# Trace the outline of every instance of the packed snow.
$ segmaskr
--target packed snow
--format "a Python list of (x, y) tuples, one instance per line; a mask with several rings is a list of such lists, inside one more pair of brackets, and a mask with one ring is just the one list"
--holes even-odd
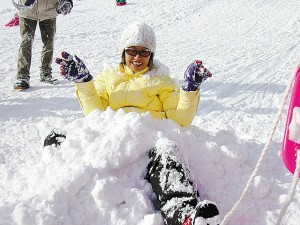
[[(175, 141), (192, 173), (200, 194), (200, 199), (209, 199), (217, 203), (222, 219), (230, 211), (239, 198), (273, 129), (278, 111), (283, 103), (284, 94), (300, 60), (300, 0), (285, 1), (241, 0), (237, 1), (219, 0), (186, 0), (170, 1), (154, 0), (150, 1), (128, 0), (127, 6), (117, 7), (114, 0), (74, 0), (74, 7), (70, 15), (58, 17), (55, 44), (55, 57), (59, 57), (61, 50), (78, 55), (86, 64), (92, 75), (97, 76), (106, 62), (116, 64), (120, 61), (119, 48), (120, 31), (130, 22), (143, 21), (152, 26), (156, 33), (157, 41), (156, 58), (168, 65), (172, 77), (178, 84), (182, 83), (184, 70), (195, 59), (201, 59), (214, 76), (201, 84), (201, 100), (199, 110), (191, 126), (184, 128), (172, 121), (154, 119), (148, 114), (125, 113), (121, 110), (95, 111), (85, 118), (75, 97), (75, 85), (59, 76), (59, 67), (53, 63), (53, 75), (60, 80), (60, 84), (53, 86), (39, 82), (40, 53), (42, 46), (41, 37), (38, 28), (35, 36), (31, 72), (31, 88), (21, 92), (13, 90), (15, 79), (20, 38), (19, 27), (4, 27), (13, 17), (15, 11), (10, 0), (1, 0), (0, 13), (0, 170), (0, 225), (121, 225), (126, 224), (149, 225), (163, 225), (163, 220), (150, 185), (144, 178), (148, 161), (148, 150), (168, 140)], [(270, 225), (276, 223), (292, 183), (292, 175), (285, 167), (280, 155), (288, 105), (286, 105), (268, 151), (243, 201), (228, 221), (228, 225)], [(293, 200), (282, 220), (282, 225), (298, 225), (300, 218), (299, 186), (297, 186)], [(53, 128), (59, 130), (68, 136), (59, 147), (50, 146), (43, 148), (43, 141)], [(295, 113), (293, 125), (294, 140), (299, 140), (299, 111)]]

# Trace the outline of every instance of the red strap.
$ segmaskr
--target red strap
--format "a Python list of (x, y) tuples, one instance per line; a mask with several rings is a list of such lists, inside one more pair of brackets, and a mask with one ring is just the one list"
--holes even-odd
[(190, 217), (186, 219), (182, 225), (192, 225), (192, 218)]

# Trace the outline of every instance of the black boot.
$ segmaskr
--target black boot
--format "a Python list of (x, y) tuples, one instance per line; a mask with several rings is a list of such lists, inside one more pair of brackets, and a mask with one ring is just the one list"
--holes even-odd
[(52, 130), (49, 135), (45, 138), (44, 143), (44, 147), (49, 146), (53, 144), (55, 144), (55, 147), (59, 146), (66, 137), (64, 134), (62, 134), (59, 132)]
[(23, 79), (18, 79), (16, 83), (14, 85), (14, 89), (17, 90), (24, 90), (29, 88), (30, 87), (29, 82), (29, 78), (25, 78)]
[(199, 202), (197, 206), (195, 208), (191, 213), (190, 215), (185, 221), (182, 225), (219, 225), (221, 221), (220, 220), (219, 211), (215, 203), (211, 201), (207, 200), (205, 200), (200, 202)]
[(167, 146), (164, 152), (155, 148), (150, 151), (150, 162), (148, 166), (147, 180), (149, 181), (156, 196), (159, 201), (161, 213), (165, 220), (165, 224), (172, 225), (182, 225), (185, 216), (195, 208), (197, 204), (197, 191), (191, 178), (189, 172), (184, 163), (181, 161), (180, 152), (176, 144), (172, 143)]

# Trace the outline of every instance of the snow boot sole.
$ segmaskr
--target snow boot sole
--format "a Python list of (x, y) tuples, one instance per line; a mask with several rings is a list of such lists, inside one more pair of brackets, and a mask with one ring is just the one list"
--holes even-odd
[(14, 85), (14, 89), (17, 90), (24, 90), (29, 88), (29, 86), (30, 88), (29, 83), (27, 79), (21, 79), (17, 81)]
[(41, 82), (55, 85), (59, 84), (59, 83), (58, 79), (52, 78), (53, 77), (49, 77), (45, 78), (41, 78), (40, 80)]

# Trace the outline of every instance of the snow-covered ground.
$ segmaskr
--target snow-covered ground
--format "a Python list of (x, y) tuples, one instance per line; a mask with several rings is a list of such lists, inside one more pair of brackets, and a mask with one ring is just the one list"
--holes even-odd
[(0, 5), (0, 9), (1, 11), (7, 9), (13, 9), (14, 7), (11, 0), (2, 0)]
[[(112, 225), (134, 224), (145, 225), (162, 225), (162, 219), (155, 203), (150, 185), (143, 178), (147, 161), (147, 151), (164, 138), (174, 140), (184, 154), (196, 181), (202, 199), (208, 198), (217, 202), (222, 219), (238, 200), (254, 168), (262, 150), (272, 130), (288, 84), (300, 59), (300, 0), (278, 0), (274, 1), (256, 0), (249, 1), (207, 0), (148, 1), (130, 0), (125, 7), (115, 7), (115, 0), (74, 0), (74, 9), (70, 15), (59, 16), (55, 44), (55, 58), (62, 50), (78, 55), (87, 65), (94, 77), (101, 71), (104, 62), (119, 62), (118, 46), (121, 29), (132, 21), (143, 20), (155, 28), (157, 39), (157, 50), (156, 57), (170, 68), (171, 75), (178, 83), (182, 82), (184, 69), (195, 59), (201, 59), (214, 75), (202, 85), (200, 109), (191, 127), (183, 128), (171, 121), (161, 121), (153, 119), (147, 114), (141, 115), (119, 111), (93, 112), (89, 117), (84, 117), (74, 94), (74, 84), (60, 78), (58, 66), (53, 64), (53, 75), (61, 81), (56, 87), (39, 82), (40, 53), (42, 44), (38, 29), (34, 42), (31, 75), (31, 88), (22, 92), (14, 91), (12, 87), (15, 80), (18, 50), (20, 40), (19, 27), (6, 28), (5, 24), (11, 20), (15, 11), (6, 0), (1, 0), (0, 17), (0, 225), (97, 225), (101, 224)], [(279, 154), (281, 147), (287, 111), (286, 106), (265, 159), (247, 195), (227, 224), (234, 225), (270, 225), (276, 223), (292, 182), (292, 176), (285, 167)], [(300, 218), (299, 186), (294, 198), (283, 219), (283, 225), (298, 225)], [(43, 140), (54, 127), (64, 131), (68, 137), (58, 149), (51, 147), (43, 148)]]

